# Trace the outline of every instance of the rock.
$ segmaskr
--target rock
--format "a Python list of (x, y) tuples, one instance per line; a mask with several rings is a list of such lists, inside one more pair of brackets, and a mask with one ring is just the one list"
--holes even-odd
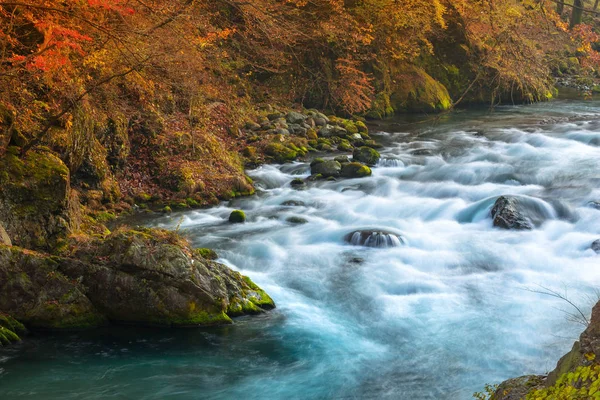
[(530, 219), (526, 216), (520, 208), (519, 201), (516, 197), (508, 196), (501, 196), (494, 205), (491, 211), (494, 226), (504, 229), (521, 230), (531, 230), (534, 226)]
[(280, 204), (283, 206), (293, 206), (295, 207), (306, 206), (305, 202), (293, 200), (284, 201), (284, 202)]
[(523, 400), (529, 392), (544, 387), (545, 376), (537, 375), (530, 375), (528, 376), (524, 376), (508, 380), (502, 383), (494, 393), (491, 400)]
[(595, 209), (600, 210), (600, 201), (592, 201), (588, 203), (588, 207), (594, 208)]
[(596, 253), (600, 254), (600, 239), (594, 241), (591, 246), (591, 249), (595, 251)]
[(31, 150), (23, 157), (18, 156), (18, 149), (11, 147), (0, 161), (0, 216), (0, 222), (12, 240), (13, 245), (30, 249), (53, 250), (64, 244), (68, 235), (79, 228), (79, 202), (75, 194), (71, 192), (69, 168), (55, 155), (45, 150)]
[(315, 159), (311, 165), (311, 175), (320, 175), (324, 178), (335, 177), (339, 176), (341, 171), (341, 164), (334, 160), (329, 160)]
[(197, 248), (199, 249), (195, 249), (195, 253), (194, 254), (203, 258), (207, 260), (216, 260), (219, 258), (217, 253), (214, 250), (206, 248)]
[(328, 121), (326, 118), (316, 117), (313, 119), (316, 126), (319, 127), (323, 127), (327, 126)]
[(381, 248), (398, 247), (402, 245), (405, 241), (400, 236), (392, 232), (373, 230), (362, 230), (349, 233), (344, 238), (345, 241), (353, 245), (358, 246)]
[(320, 128), (318, 132), (318, 136), (321, 137), (327, 138), (335, 136), (335, 127), (331, 125), (325, 125)]
[(274, 133), (280, 135), (290, 135), (290, 131), (288, 129), (282, 128), (278, 128), (274, 130)]
[[(56, 257), (14, 247), (0, 246), (0, 309), (10, 314), (30, 328), (49, 329), (72, 329), (91, 328), (110, 322), (161, 326), (192, 326), (231, 323), (231, 317), (262, 312), (275, 306), (271, 298), (249, 279), (221, 264), (211, 261), (217, 255), (206, 249), (194, 250), (182, 239), (172, 232), (146, 229), (117, 231), (104, 239), (87, 239), (73, 247), (69, 257)], [(0, 326), (5, 326), (1, 313)]]
[(245, 128), (252, 131), (257, 131), (261, 129), (261, 125), (255, 122), (251, 121), (250, 121), (245, 124)]
[(341, 140), (343, 141), (338, 144), (338, 149), (339, 151), (350, 152), (354, 150), (354, 146), (350, 144), (347, 140), (343, 139)]
[(291, 124), (301, 124), (305, 122), (307, 119), (309, 117), (298, 112), (292, 111), (291, 111), (287, 114), (286, 118), (287, 122)]
[(359, 178), (369, 176), (371, 176), (372, 172), (370, 168), (363, 164), (357, 162), (354, 162), (346, 164), (342, 167), (341, 174), (342, 177), (351, 178)]
[(0, 245), (12, 246), (12, 243), (6, 231), (0, 223)]
[(298, 152), (295, 150), (280, 143), (269, 143), (265, 148), (265, 153), (269, 156), (273, 158), (273, 160), (279, 163), (283, 163), (295, 160), (298, 156)]
[(301, 136), (303, 137), (307, 136), (308, 130), (308, 129), (299, 125), (290, 125), (289, 129), (291, 133), (297, 136)]
[(344, 156), (338, 156), (333, 159), (343, 165), (344, 164), (350, 163), (350, 160), (348, 156), (342, 155)]
[(377, 164), (380, 158), (380, 154), (375, 150), (369, 147), (364, 146), (354, 150), (353, 155), (353, 160), (364, 163), (370, 166), (373, 166)]
[(106, 319), (84, 294), (86, 289), (81, 283), (79, 274), (68, 276), (61, 271), (61, 258), (55, 257), (16, 247), (0, 247), (0, 310), (7, 312), (30, 328), (49, 329), (70, 329), (95, 327), (106, 323)]
[(287, 222), (294, 224), (305, 224), (309, 222), (305, 219), (300, 217), (296, 217), (294, 216), (286, 219)]
[(231, 323), (231, 317), (247, 314), (256, 314), (275, 307), (272, 299), (249, 279), (223, 265), (206, 259), (201, 252), (191, 249), (188, 244), (172, 232), (143, 229), (119, 231), (106, 238), (78, 248), (74, 258), (60, 261), (60, 271), (68, 277), (78, 277), (85, 288), (85, 294), (97, 308), (112, 322), (161, 326), (205, 326)]
[(306, 186), (306, 184), (304, 180), (299, 178), (296, 178), (290, 182), (290, 186), (296, 189), (302, 188)]
[(277, 119), (285, 117), (286, 116), (282, 113), (278, 112), (274, 112), (267, 115), (268, 120), (271, 121), (277, 120)]
[(236, 210), (232, 211), (229, 217), (229, 222), (232, 223), (243, 223), (246, 221), (246, 217), (245, 213), (241, 210)]

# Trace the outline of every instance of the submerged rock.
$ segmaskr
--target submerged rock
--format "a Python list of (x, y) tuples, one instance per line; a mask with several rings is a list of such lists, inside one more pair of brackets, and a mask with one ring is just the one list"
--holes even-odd
[(591, 249), (595, 251), (596, 253), (600, 254), (600, 239), (594, 241), (591, 246)]
[(494, 226), (505, 229), (520, 230), (531, 230), (534, 226), (530, 219), (526, 216), (520, 206), (519, 201), (516, 197), (508, 196), (501, 196), (494, 205), (491, 211)]
[(599, 210), (600, 210), (600, 201), (592, 201), (588, 203), (588, 207), (593, 208)]
[(369, 230), (362, 230), (348, 233), (344, 238), (345, 241), (353, 245), (360, 246), (380, 248), (398, 247), (402, 245), (404, 241), (401, 236), (397, 235), (397, 234), (385, 231)]

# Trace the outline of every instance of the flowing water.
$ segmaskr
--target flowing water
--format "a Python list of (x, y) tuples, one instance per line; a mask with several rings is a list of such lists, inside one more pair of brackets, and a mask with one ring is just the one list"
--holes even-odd
[[(196, 330), (157, 330), (126, 328), (29, 338), (25, 343), (0, 351), (0, 395), (1, 399), (466, 399), (486, 383), (496, 383), (511, 376), (550, 371), (583, 329), (565, 301), (535, 292), (553, 290), (569, 297), (587, 314), (596, 300), (600, 281), (600, 258), (589, 247), (600, 235), (600, 211), (587, 204), (600, 199), (600, 102), (557, 101), (545, 104), (463, 112), (438, 121), (412, 125), (387, 123), (371, 131), (382, 144), (383, 159), (370, 178), (311, 183), (303, 191), (290, 188), (291, 179), (310, 175), (307, 163), (263, 167), (248, 172), (260, 189), (257, 195), (213, 208), (154, 218), (149, 225), (170, 228), (179, 227), (197, 246), (215, 248), (225, 263), (249, 276), (271, 294), (279, 308), (262, 316), (238, 318), (233, 326)], [(515, 195), (537, 217), (534, 231), (505, 231), (493, 227), (489, 212), (499, 195)], [(382, 248), (351, 245), (344, 240), (347, 235), (358, 244), (361, 238), (351, 233), (361, 229), (375, 232), (372, 243), (387, 244)], [(240, 226), (226, 223), (230, 211), (237, 208), (245, 210), (250, 221)], [(307, 220), (303, 225), (287, 222), (290, 216)]]

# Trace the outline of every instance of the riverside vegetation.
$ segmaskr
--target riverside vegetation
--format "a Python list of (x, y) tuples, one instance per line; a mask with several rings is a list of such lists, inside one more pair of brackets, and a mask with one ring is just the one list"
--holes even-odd
[[(94, 328), (111, 322), (172, 327), (229, 324), (232, 317), (260, 313), (276, 306), (271, 298), (248, 278), (215, 261), (217, 255), (207, 249), (195, 249), (184, 239), (168, 231), (125, 227), (109, 230), (107, 224), (119, 216), (148, 210), (165, 212), (208, 206), (254, 193), (253, 181), (244, 173), (247, 167), (312, 158), (310, 181), (368, 177), (380, 158), (380, 145), (370, 137), (366, 122), (408, 112), (445, 113), (462, 104), (548, 101), (555, 93), (555, 77), (587, 92), (597, 89), (596, 12), (578, 12), (598, 6), (577, 1), (573, 5), (558, 1), (476, 0), (344, 1), (338, 0), (176, 1), (98, 0), (17, 2), (0, 0), (0, 344), (10, 344), (29, 330)], [(509, 197), (494, 206), (494, 223), (501, 228), (531, 229), (536, 218), (522, 218)], [(597, 375), (594, 359), (586, 350), (583, 366), (572, 364), (561, 372), (577, 373), (550, 382), (577, 389)], [(369, 246), (374, 243), (400, 244), (401, 238), (385, 232), (358, 232), (346, 240)], [(230, 223), (243, 223), (246, 218), (242, 211), (232, 213)], [(535, 393), (542, 398), (553, 389), (548, 387)], [(307, 182), (300, 180), (293, 184), (300, 189)]]

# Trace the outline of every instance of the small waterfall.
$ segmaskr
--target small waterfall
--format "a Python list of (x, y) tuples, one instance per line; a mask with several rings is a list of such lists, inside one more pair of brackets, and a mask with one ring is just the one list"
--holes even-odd
[(394, 158), (381, 158), (377, 165), (379, 167), (390, 168), (394, 168), (405, 167), (405, 163), (402, 160)]
[(400, 236), (389, 232), (372, 230), (370, 231), (356, 231), (349, 234), (345, 237), (346, 242), (356, 246), (361, 246), (377, 248), (383, 248), (398, 247), (404, 244), (404, 239)]

